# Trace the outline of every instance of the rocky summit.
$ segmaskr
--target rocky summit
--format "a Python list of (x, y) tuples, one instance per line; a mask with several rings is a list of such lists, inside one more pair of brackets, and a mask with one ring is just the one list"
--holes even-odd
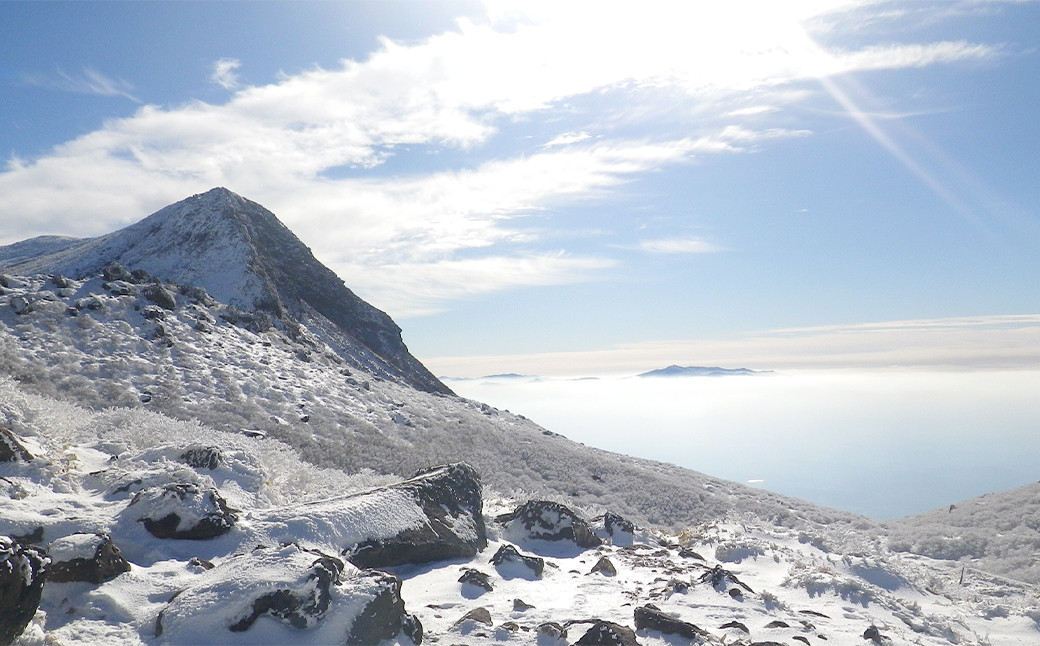
[(127, 282), (148, 282), (153, 279), (205, 289), (215, 300), (246, 310), (269, 314), (274, 323), (289, 329), (302, 325), (316, 333), (348, 363), (379, 376), (399, 380), (423, 391), (447, 393), (451, 391), (407, 351), (399, 328), (389, 316), (357, 297), (335, 274), (316, 259), (308, 248), (267, 209), (224, 188), (216, 188), (166, 207), (128, 227), (100, 237), (80, 240), (49, 236), (0, 248), (0, 269), (15, 274), (49, 274), (77, 278), (99, 275), (114, 264), (126, 269)]

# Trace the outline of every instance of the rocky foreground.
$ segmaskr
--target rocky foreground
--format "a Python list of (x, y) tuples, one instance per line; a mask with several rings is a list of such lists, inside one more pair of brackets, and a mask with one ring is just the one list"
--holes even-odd
[[(678, 644), (975, 643), (1031, 643), (1040, 613), (1032, 587), (922, 558), (896, 556), (866, 535), (856, 550), (838, 553), (825, 536), (766, 524), (750, 515), (713, 520), (672, 535), (638, 527), (616, 513), (592, 517), (559, 501), (508, 499), (483, 490), (479, 473), (464, 463), (428, 469), (407, 480), (356, 490), (360, 482), (294, 461), (292, 450), (273, 441), (214, 431), (148, 414), (82, 413), (97, 439), (69, 445), (39, 432), (49, 424), (81, 425), (66, 418), (72, 409), (48, 413), (39, 398), (25, 397), (4, 404), (7, 420), (0, 437), (0, 644), (421, 644)], [(270, 469), (295, 467), (295, 482)]]

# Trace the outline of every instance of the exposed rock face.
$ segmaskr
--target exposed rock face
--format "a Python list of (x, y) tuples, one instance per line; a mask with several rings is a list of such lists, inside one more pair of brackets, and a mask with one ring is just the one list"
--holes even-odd
[(635, 634), (631, 628), (607, 621), (597, 621), (575, 644), (583, 646), (639, 646)]
[(636, 630), (654, 630), (666, 634), (674, 634), (692, 640), (697, 640), (710, 636), (710, 634), (691, 623), (679, 620), (664, 613), (655, 606), (650, 604), (635, 609), (634, 614)]
[(217, 537), (227, 533), (238, 520), (237, 511), (228, 507), (226, 501), (215, 488), (188, 483), (179, 483), (156, 487), (151, 487), (137, 493), (131, 501), (125, 512), (144, 524), (147, 531), (158, 538), (201, 540)]
[(21, 634), (32, 619), (38, 609), (43, 589), (48, 562), (44, 552), (36, 548), (19, 545), (7, 536), (0, 536), (0, 645), (10, 644)]
[(367, 540), (348, 549), (348, 559), (360, 567), (384, 567), (473, 556), (487, 546), (486, 528), (483, 521), (482, 506), (482, 488), (478, 473), (468, 464), (458, 463), (452, 465), (432, 468), (421, 472), (411, 479), (387, 488), (387, 490), (406, 493), (420, 508), (427, 521), (421, 526), (405, 529), (394, 536)]
[(490, 579), (489, 575), (472, 568), (467, 568), (459, 578), (459, 582), (465, 585), (475, 586), (477, 588), (484, 591), (490, 592), (494, 589)]
[[(303, 323), (347, 362), (378, 375), (430, 392), (450, 394), (450, 390), (409, 353), (401, 337), (401, 330), (387, 315), (359, 298), (267, 209), (224, 188), (216, 188), (165, 207), (133, 225), (101, 237), (81, 240), (26, 241), (0, 249), (0, 264), (19, 274), (47, 273), (76, 277), (94, 276), (103, 272), (110, 285), (142, 283), (149, 279), (202, 287), (218, 300), (248, 311), (262, 310), (289, 329)], [(175, 304), (174, 295), (163, 287), (147, 287), (144, 295), (168, 310)]]
[(492, 558), (491, 562), (504, 578), (540, 578), (544, 569), (545, 560), (539, 557), (520, 554), (513, 545), (504, 544)]
[(578, 547), (585, 548), (598, 547), (603, 541), (595, 534), (587, 522), (571, 509), (562, 504), (550, 501), (529, 501), (509, 514), (498, 517), (496, 520), (505, 524), (510, 536), (518, 540), (531, 539), (551, 541), (573, 541)]
[(603, 522), (606, 533), (614, 539), (615, 544), (630, 544), (635, 528), (633, 523), (616, 513), (612, 512), (608, 512), (604, 515)]
[(97, 584), (112, 579), (132, 568), (108, 535), (80, 533), (54, 540), (48, 549), (52, 562), (48, 575), (48, 580), (58, 582), (68, 582), (79, 581)]
[(362, 572), (360, 576), (366, 578), (377, 587), (377, 591), (350, 628), (347, 638), (347, 644), (375, 644), (395, 637), (404, 632), (414, 644), (421, 644), (424, 629), (417, 618), (408, 614), (401, 596), (401, 580), (395, 575), (377, 571)]
[(20, 461), (29, 462), (33, 460), (33, 456), (29, 452), (18, 440), (12, 432), (4, 427), (0, 425), (0, 463)]

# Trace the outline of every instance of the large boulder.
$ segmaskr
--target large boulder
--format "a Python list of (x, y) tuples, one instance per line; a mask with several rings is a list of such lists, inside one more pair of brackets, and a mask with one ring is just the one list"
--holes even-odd
[(8, 536), (0, 536), (0, 645), (10, 644), (21, 634), (32, 619), (38, 609), (45, 580), (48, 561), (46, 554), (41, 549), (20, 545)]
[(202, 486), (192, 483), (176, 483), (144, 489), (135, 495), (123, 513), (132, 519), (143, 523), (146, 530), (158, 538), (201, 540), (213, 538), (228, 533), (238, 520), (238, 511), (229, 507), (219, 492), (213, 486)]
[(52, 562), (47, 578), (51, 582), (69, 582), (78, 581), (99, 584), (114, 578), (132, 568), (108, 535), (89, 533), (77, 533), (54, 540), (47, 549)]
[(635, 633), (631, 628), (608, 621), (598, 620), (593, 625), (575, 644), (581, 646), (639, 646)]
[(666, 634), (673, 634), (691, 640), (700, 640), (710, 637), (708, 633), (694, 624), (686, 622), (665, 613), (651, 603), (635, 609), (634, 614), (635, 625), (637, 630), (654, 630)]
[[(487, 546), (486, 528), (483, 520), (481, 483), (477, 472), (467, 464), (459, 463), (426, 470), (401, 483), (355, 495), (296, 507), (292, 512), (279, 511), (270, 518), (288, 529), (304, 525), (311, 531), (323, 534), (337, 534), (347, 559), (359, 567), (375, 568), (459, 558), (471, 558)], [(279, 540), (297, 540), (291, 537), (282, 535)]]
[[(404, 634), (416, 644), (422, 641), (422, 628), (418, 620), (407, 613), (401, 595), (401, 580), (394, 575), (376, 571), (359, 571), (336, 557), (292, 544), (276, 548), (259, 547), (247, 553), (232, 556), (218, 565), (199, 574), (195, 584), (175, 596), (160, 613), (156, 623), (156, 634), (169, 644), (209, 644), (246, 643), (228, 633), (256, 633), (255, 639), (270, 643), (327, 643), (374, 644)], [(307, 631), (306, 637), (297, 631)]]
[(601, 545), (602, 541), (593, 531), (588, 522), (567, 506), (553, 501), (535, 500), (523, 504), (510, 513), (500, 516), (496, 519), (505, 525), (508, 536), (516, 542), (523, 542), (531, 539), (545, 541), (570, 541), (582, 548), (592, 548)]

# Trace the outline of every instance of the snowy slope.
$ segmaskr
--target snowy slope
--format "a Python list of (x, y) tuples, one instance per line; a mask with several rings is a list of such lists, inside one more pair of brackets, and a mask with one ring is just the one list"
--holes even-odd
[[(600, 619), (635, 629), (639, 644), (690, 643), (641, 624), (650, 616), (679, 619), (678, 628), (704, 643), (807, 643), (1040, 644), (1036, 587), (981, 571), (1034, 577), (1032, 488), (889, 525), (656, 462), (631, 458), (575, 443), (523, 417), (450, 394), (413, 369), (396, 325), (358, 301), (341, 311), (330, 304), (344, 289), (266, 210), (221, 188), (174, 205), (123, 231), (93, 240), (41, 239), (0, 249), (0, 255), (27, 273), (0, 273), (0, 422), (35, 460), (0, 463), (0, 535), (17, 535), (69, 560), (98, 547), (94, 533), (110, 535), (129, 560), (129, 570), (99, 584), (48, 582), (39, 613), (20, 644), (343, 643), (345, 627), (365, 616), (361, 600), (391, 580), (337, 561), (344, 543), (418, 526), (421, 519), (391, 487), (363, 503), (351, 495), (390, 484), (431, 466), (465, 461), (481, 475), (489, 547), (474, 557), (391, 568), (401, 579), (404, 608), (426, 628), (426, 643), (574, 643)], [(642, 528), (627, 536), (608, 535), (601, 519), (597, 531), (608, 542), (594, 549), (522, 538), (494, 520), (530, 498), (557, 501), (592, 519), (616, 512)], [(142, 529), (145, 511), (160, 512), (171, 504), (170, 491), (188, 500), (194, 520), (215, 519), (222, 499), (238, 520), (232, 532), (206, 540), (159, 539)], [(541, 576), (489, 561), (500, 546), (545, 559)], [(225, 457), (217, 471), (183, 462), (185, 453), (214, 447)], [(98, 276), (113, 258), (153, 276)], [(294, 601), (263, 597), (266, 581), (277, 581)], [(485, 587), (458, 581), (470, 568), (487, 575)], [(615, 571), (590, 572), (603, 556)], [(267, 611), (249, 615), (259, 594)], [(278, 249), (293, 262), (271, 262)], [(221, 631), (228, 625), (246, 626), (232, 635)], [(390, 641), (411, 643), (405, 631)]]
[[(406, 477), (427, 466), (464, 460), (478, 469), (489, 486), (504, 493), (522, 491), (603, 509), (609, 507), (639, 522), (676, 527), (742, 509), (793, 526), (808, 523), (837, 523), (872, 528), (877, 524), (852, 514), (830, 510), (669, 465), (617, 455), (572, 442), (520, 416), (460, 398), (420, 391), (353, 368), (306, 330), (294, 336), (274, 327), (258, 333), (232, 307), (195, 301), (194, 293), (178, 294), (176, 309), (164, 310), (146, 297), (147, 286), (108, 284), (98, 278), (57, 286), (47, 276), (9, 277), (0, 304), (0, 370), (38, 392), (96, 408), (114, 406), (155, 410), (180, 419), (197, 419), (220, 429), (258, 431), (292, 445), (309, 461), (354, 472), (365, 468)], [(12, 305), (28, 302), (25, 314)]]
[[(388, 477), (320, 469), (300, 460), (293, 448), (273, 440), (231, 433), (141, 410), (113, 409), (97, 413), (25, 391), (8, 379), (0, 386), (0, 420), (36, 458), (32, 462), (0, 463), (0, 534), (16, 534), (36, 525), (47, 528), (42, 543), (58, 560), (76, 556), (67, 544), (74, 531), (108, 532), (130, 560), (129, 570), (99, 584), (47, 582), (37, 617), (15, 644), (344, 644), (345, 626), (356, 620), (370, 577), (346, 563), (325, 609), (304, 623), (262, 615), (247, 630), (230, 631), (249, 600), (277, 585), (305, 594), (313, 587), (296, 573), (314, 566), (316, 549), (336, 557), (341, 540), (321, 524), (300, 524), (301, 512), (309, 501), (328, 507), (331, 500), (389, 482)], [(651, 604), (683, 630), (697, 630), (697, 643), (854, 644), (1037, 644), (1040, 607), (1034, 587), (968, 569), (963, 581), (960, 565), (890, 552), (881, 536), (840, 527), (786, 528), (735, 508), (724, 517), (695, 523), (676, 533), (642, 528), (616, 533), (597, 548), (521, 537), (494, 520), (521, 501), (488, 492), (484, 510), (491, 544), (476, 557), (389, 568), (400, 579), (404, 608), (422, 623), (425, 644), (574, 644), (601, 619), (630, 629), (638, 643), (653, 646), (691, 642), (636, 621)], [(224, 537), (203, 541), (157, 539), (127, 520), (127, 501), (102, 473), (125, 472), (122, 482), (208, 479), (240, 511), (242, 526)], [(186, 465), (175, 458), (186, 446), (218, 447), (228, 460), (216, 470)], [(541, 574), (490, 560), (505, 544), (545, 561)], [(363, 519), (335, 532), (378, 531), (396, 504), (388, 496)], [(293, 527), (297, 545), (275, 547), (262, 536), (273, 526)], [(486, 586), (459, 581), (468, 569), (486, 575)], [(556, 627), (567, 631), (561, 640), (547, 636)], [(403, 633), (385, 643), (411, 644)], [(253, 549), (258, 539), (269, 547)]]
[[(308, 248), (267, 209), (221, 187), (168, 206), (130, 226), (107, 235), (75, 242), (28, 241), (0, 248), (0, 268), (12, 274), (50, 274), (78, 278), (99, 275), (108, 264), (115, 262), (130, 270), (142, 270), (165, 281), (202, 287), (218, 301), (247, 310), (259, 309), (272, 317), (274, 323), (291, 331), (299, 324), (311, 327), (344, 361), (430, 392), (451, 392), (409, 353), (402, 340), (400, 328), (385, 314), (360, 299), (331, 271), (315, 259)], [(27, 258), (34, 248), (47, 253)]]

